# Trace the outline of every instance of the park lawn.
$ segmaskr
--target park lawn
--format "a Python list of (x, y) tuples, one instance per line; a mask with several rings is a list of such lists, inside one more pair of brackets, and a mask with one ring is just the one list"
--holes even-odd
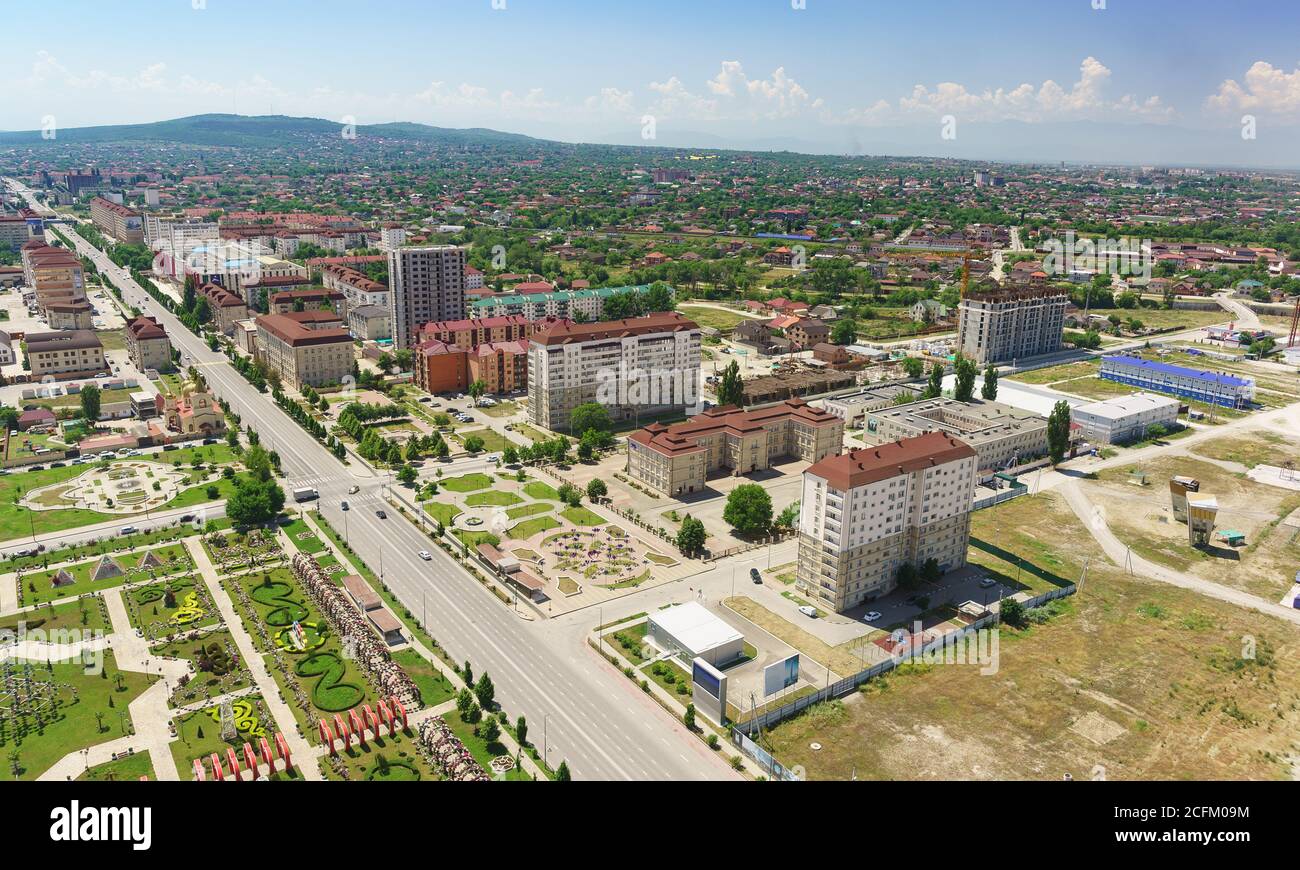
[(450, 526), (456, 517), (463, 511), (456, 505), (442, 502), (429, 502), (424, 504), (424, 509), (432, 518), (446, 526)]
[(492, 505), (493, 506), (508, 506), (521, 503), (525, 500), (515, 493), (496, 490), (491, 490), (486, 492), (477, 492), (466, 497), (465, 501), (466, 505), (471, 507)]
[(544, 531), (562, 526), (560, 522), (550, 516), (541, 516), (518, 523), (507, 530), (507, 535), (512, 538), (519, 539), (526, 539)]
[(1145, 308), (1125, 309), (1115, 309), (1093, 308), (1090, 312), (1108, 318), (1113, 314), (1119, 317), (1126, 325), (1130, 319), (1136, 318), (1146, 327), (1158, 329), (1179, 328), (1189, 329), (1227, 322), (1235, 318), (1223, 309), (1203, 311), (1180, 309), (1149, 309)]
[(441, 487), (453, 492), (468, 493), (486, 489), (492, 486), (493, 482), (491, 477), (482, 473), (470, 473), (461, 476), (445, 479), (438, 482)]
[(1005, 376), (1006, 380), (1038, 385), (1046, 385), (1082, 377), (1096, 376), (1100, 369), (1100, 362), (1098, 358), (1086, 361), (1074, 362), (1040, 368)]
[(194, 666), (194, 673), (185, 686), (179, 686), (173, 689), (171, 703), (173, 707), (186, 706), (246, 688), (252, 684), (251, 675), (238, 656), (237, 649), (232, 659), (232, 665), (225, 674), (219, 675), (210, 671), (201, 670), (199, 666), (200, 650), (214, 644), (227, 651), (233, 648), (233, 642), (227, 628), (205, 633), (196, 639), (178, 639), (152, 648), (151, 652), (155, 655), (188, 661)]
[(154, 780), (155, 773), (149, 753), (145, 750), (137, 753), (92, 767), (77, 777), (77, 781), (138, 781), (143, 777)]
[(559, 501), (560, 497), (558, 491), (553, 487), (546, 483), (539, 481), (534, 481), (527, 483), (524, 487), (524, 492), (533, 499), (544, 500), (552, 500)]
[[(154, 623), (165, 623), (171, 631), (191, 630), (220, 622), (220, 616), (215, 606), (204, 603), (204, 597), (199, 592), (200, 584), (194, 575), (173, 578), (130, 589), (126, 594), (128, 615), (132, 626), (143, 631)], [(188, 607), (187, 600), (191, 594), (196, 594), (197, 605), (203, 612), (195, 618), (184, 623), (171, 622), (172, 617), (179, 611)], [(169, 586), (174, 594), (174, 606), (167, 606), (166, 595)]]
[[(341, 750), (339, 756), (353, 781), (438, 781), (442, 779), (441, 775), (427, 760), (416, 744), (418, 731), (413, 727), (390, 735), (386, 730), (381, 735), (371, 737), (365, 747), (355, 740), (349, 749)], [(322, 774), (330, 781), (338, 777), (329, 765), (321, 764)]]
[(314, 555), (327, 549), (326, 545), (301, 518), (293, 520), (281, 527), (295, 547), (299, 550), (310, 555)]
[(528, 424), (519, 423), (514, 425), (514, 429), (530, 439), (535, 443), (549, 440), (552, 436)]
[(392, 653), (392, 658), (411, 678), (420, 690), (423, 707), (433, 707), (453, 698), (456, 693), (452, 685), (438, 668), (418, 653), (415, 649), (409, 648)]
[(683, 705), (690, 702), (693, 694), (690, 675), (670, 657), (655, 663), (641, 670), (641, 674), (657, 684), (668, 693), (678, 699)]
[(48, 631), (76, 629), (86, 631), (109, 630), (108, 621), (103, 609), (102, 599), (97, 596), (91, 598), (83, 598), (54, 605), (48, 602), (32, 610), (11, 614), (0, 619), (0, 630), (16, 631), (21, 623), (29, 631), (37, 629)]
[[(504, 744), (498, 741), (490, 743), (475, 734), (475, 725), (463, 721), (458, 711), (453, 710), (442, 717), (447, 724), (478, 762), (490, 779), (497, 780), (490, 765), (492, 760), (496, 757), (509, 754)], [(504, 777), (504, 781), (531, 781), (531, 777), (517, 765)], [(485, 710), (478, 726), (482, 726), (490, 714)]]
[(508, 519), (516, 519), (536, 515), (536, 514), (549, 512), (553, 510), (553, 506), (549, 504), (541, 502), (533, 502), (509, 509), (506, 511)]
[[(25, 605), (37, 604), (47, 601), (73, 597), (87, 592), (107, 589), (122, 585), (132, 577), (132, 568), (138, 564), (145, 552), (139, 552), (113, 557), (125, 572), (120, 576), (108, 578), (95, 582), (90, 579), (100, 560), (96, 558), (65, 567), (75, 580), (73, 584), (55, 588), (52, 584), (53, 576), (61, 569), (48, 570), (38, 574), (26, 574), (21, 581), (24, 585), (23, 600)], [(184, 544), (176, 543), (149, 550), (169, 566), (175, 559), (184, 562), (174, 569), (164, 568), (162, 574), (175, 573), (193, 566)], [(147, 579), (148, 573), (136, 571), (134, 579)]]
[(580, 507), (570, 507), (561, 511), (561, 516), (572, 524), (579, 526), (596, 526), (603, 525), (606, 521), (587, 508), (579, 506)]
[(464, 545), (471, 549), (475, 548), (481, 543), (488, 543), (495, 546), (500, 544), (500, 537), (494, 533), (487, 531), (471, 531), (458, 529), (454, 532)]
[(733, 329), (739, 324), (747, 320), (756, 318), (748, 317), (738, 312), (726, 311), (704, 306), (680, 305), (677, 310), (700, 326), (716, 329), (725, 332)]
[[(50, 679), (69, 688), (59, 693), (66, 700), (57, 719), (46, 722), (38, 734), (34, 729), (19, 741), (9, 727), (0, 737), (0, 751), (7, 759), (0, 767), (0, 781), (33, 780), (67, 754), (129, 734), (130, 722), (127, 706), (156, 680), (156, 676), (119, 670), (112, 650), (106, 650), (103, 655), (102, 673), (87, 674), (85, 666), (78, 661), (58, 662), (48, 666), (44, 663), (33, 663), (36, 679)], [(15, 753), (21, 771), (16, 777), (12, 771), (11, 758)], [(71, 688), (76, 690), (77, 700), (71, 701)], [(95, 714), (102, 714), (102, 725)]]
[(494, 430), (486, 428), (469, 430), (462, 430), (455, 433), (453, 437), (463, 444), (471, 436), (476, 436), (483, 440), (483, 451), (490, 452), (502, 452), (507, 446), (512, 446), (513, 442)]
[[(32, 405), (57, 410), (63, 408), (79, 408), (81, 404), (80, 392), (76, 394), (69, 394), (53, 397), (39, 397), (34, 399), (24, 400), (24, 405)], [(132, 390), (123, 388), (124, 389), (100, 389), (101, 406), (119, 403), (129, 403)], [(102, 336), (106, 333), (96, 333)]]
[[(236, 741), (228, 743), (220, 739), (220, 726), (206, 708), (175, 719), (178, 739), (171, 742), (170, 749), (182, 781), (191, 781), (193, 776), (193, 759), (201, 759), (204, 764), (206, 777), (210, 780), (212, 775), (209, 759), (212, 753), (220, 754), (223, 769), (230, 775), (226, 758), (226, 748), (234, 748), (239, 755), (243, 767), (242, 746), (245, 741), (253, 743), (256, 751), (256, 737), (251, 740), (249, 732), (239, 731)], [(273, 736), (276, 730), (275, 723), (268, 714), (265, 718), (259, 714), (254, 729), (263, 728), (268, 741), (273, 745)], [(296, 767), (290, 774), (276, 773), (271, 780), (298, 780), (301, 776)], [(254, 708), (262, 699), (260, 695), (252, 694), (236, 700), (237, 705), (241, 700), (252, 704)]]

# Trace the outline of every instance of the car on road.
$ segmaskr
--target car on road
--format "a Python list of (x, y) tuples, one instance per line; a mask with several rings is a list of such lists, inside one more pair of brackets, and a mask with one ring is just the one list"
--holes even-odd
[(422, 560), (426, 561), (430, 561), (432, 557), (430, 552), (426, 550), (419, 550), (418, 555)]
[(341, 510), (348, 511), (350, 508), (348, 501), (344, 500), (341, 503)]
[(138, 529), (134, 526), (125, 526), (120, 529), (119, 534), (123, 536), (130, 535), (137, 533)]
[(918, 593), (913, 595), (909, 596), (905, 599), (905, 603), (909, 605), (917, 605), (919, 602), (921, 597)]
[(816, 609), (809, 605), (802, 605), (798, 607), (798, 611), (802, 614), (810, 618), (816, 618), (817, 613)]
[(996, 585), (996, 581), (991, 578), (986, 577), (979, 582), (979, 587), (985, 589), (990, 588)]
[(871, 623), (880, 619), (882, 615), (879, 611), (869, 611), (862, 616), (863, 622)]
[(359, 492), (359, 485), (352, 485), (347, 492), (350, 494), (355, 494)]
[(750, 569), (750, 575), (751, 581), (755, 584), (761, 584), (762, 580), (760, 571), (756, 567)]
[(384, 509), (376, 509), (375, 513), (378, 518), (383, 519), (387, 519), (387, 515)]

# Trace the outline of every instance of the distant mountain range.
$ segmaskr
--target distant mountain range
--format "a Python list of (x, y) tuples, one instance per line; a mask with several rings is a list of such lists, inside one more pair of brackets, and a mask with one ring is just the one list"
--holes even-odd
[[(0, 145), (168, 143), (216, 147), (282, 147), (298, 139), (340, 136), (344, 125), (334, 121), (277, 115), (251, 116), (228, 114), (206, 114), (150, 123), (59, 129), (55, 140), (43, 139), (39, 130), (0, 133)], [(415, 123), (397, 122), (392, 123), (356, 126), (357, 135), (455, 145), (490, 145), (543, 143), (531, 137), (481, 128), (460, 129), (444, 128)]]
[[(357, 137), (377, 137), (390, 142), (421, 142), (436, 146), (527, 147), (538, 149), (584, 144), (641, 148), (651, 147), (768, 152), (783, 151), (818, 155), (921, 157), (1012, 163), (1055, 163), (1186, 165), (1216, 167), (1271, 167), (1289, 169), (1300, 167), (1293, 144), (1300, 136), (1300, 128), (1289, 126), (1262, 128), (1258, 140), (1242, 140), (1236, 127), (1208, 130), (1167, 125), (1084, 122), (1030, 124), (1010, 121), (962, 125), (956, 140), (941, 140), (936, 125), (875, 128), (805, 124), (796, 131), (769, 130), (760, 137), (752, 124), (718, 123), (688, 130), (663, 121), (654, 141), (640, 139), (639, 130), (613, 131), (591, 138), (554, 124), (533, 125), (543, 138), (485, 128), (445, 128), (407, 121), (356, 126)], [(0, 147), (82, 144), (174, 144), (207, 147), (285, 148), (337, 138), (344, 128), (338, 121), (277, 115), (206, 114), (150, 123), (59, 129), (56, 140), (43, 140), (40, 131), (0, 132)]]

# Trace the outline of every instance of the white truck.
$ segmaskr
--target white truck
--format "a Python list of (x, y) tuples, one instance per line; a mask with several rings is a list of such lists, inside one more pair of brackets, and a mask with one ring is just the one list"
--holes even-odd
[(318, 499), (319, 494), (317, 489), (310, 487), (299, 487), (292, 490), (293, 499), (297, 502), (301, 502)]

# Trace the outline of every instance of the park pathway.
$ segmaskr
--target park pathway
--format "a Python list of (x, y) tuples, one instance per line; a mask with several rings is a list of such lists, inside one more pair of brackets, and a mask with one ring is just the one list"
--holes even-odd
[(323, 779), (316, 761), (316, 754), (306, 739), (299, 731), (296, 718), (281, 694), (278, 686), (267, 669), (264, 658), (257, 648), (221, 584), (216, 570), (199, 540), (188, 538), (185, 543), (239, 651), (251, 674), (274, 721), (276, 729), (282, 733), (289, 745), (291, 754), (305, 779), (315, 781)]

